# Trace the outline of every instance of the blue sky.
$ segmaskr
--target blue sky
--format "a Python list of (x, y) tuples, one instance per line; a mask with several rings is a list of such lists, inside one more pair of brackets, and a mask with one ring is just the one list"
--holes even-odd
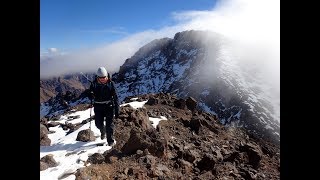
[(237, 57), (238, 64), (257, 66), (265, 72), (262, 76), (275, 83), (279, 88), (280, 80), (280, 0), (274, 0), (158, 0), (138, 0), (132, 1), (90, 0), (85, 0), (40, 0), (40, 78), (47, 78), (66, 74), (84, 72), (95, 72), (98, 67), (104, 66), (111, 74), (118, 71), (125, 61), (136, 53), (141, 47), (155, 39), (167, 38), (173, 38), (176, 33), (189, 30), (202, 30), (215, 32), (229, 40), (227, 45), (223, 46), (224, 51), (228, 52), (230, 56)]
[(217, 2), (214, 0), (138, 0), (133, 1), (127, 0), (94, 0), (90, 1), (86, 0), (40, 0), (40, 45), (41, 51), (45, 51), (51, 48), (55, 48), (66, 51), (82, 48), (88, 48), (97, 47), (120, 39), (135, 33), (151, 29), (156, 30), (167, 26), (171, 26), (176, 23), (172, 17), (172, 13), (177, 13), (185, 11), (197, 10), (199, 11), (212, 9)]

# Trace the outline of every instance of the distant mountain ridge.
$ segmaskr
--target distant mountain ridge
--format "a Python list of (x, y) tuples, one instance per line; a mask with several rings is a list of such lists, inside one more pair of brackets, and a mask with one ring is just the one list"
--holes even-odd
[[(87, 79), (81, 74), (79, 73), (80, 74), (76, 74), (64, 75), (48, 79), (40, 79), (40, 103), (43, 103), (47, 101), (51, 98), (56, 96), (60, 93), (64, 94), (68, 91), (72, 91), (70, 92), (76, 91), (80, 93), (89, 87), (89, 83)], [(91, 79), (92, 79), (94, 75), (92, 74), (88, 74), (84, 74)]]
[[(215, 33), (203, 31), (191, 31), (178, 32), (173, 39), (169, 38), (157, 39), (140, 48), (132, 57), (128, 58), (120, 68), (119, 72), (114, 74), (112, 78), (116, 85), (121, 102), (127, 97), (144, 94), (157, 93), (161, 92), (175, 94), (180, 98), (184, 98), (191, 96), (197, 100), (199, 108), (211, 113), (217, 115), (222, 124), (229, 126), (241, 126), (245, 128), (249, 131), (259, 136), (273, 139), (278, 142), (280, 141), (280, 120), (275, 113), (275, 107), (270, 100), (265, 92), (264, 88), (257, 78), (251, 74), (249, 68), (245, 69), (234, 62), (227, 52), (228, 46), (228, 41), (223, 37)], [(48, 92), (54, 92), (63, 91), (67, 89), (81, 89), (81, 85), (76, 83), (77, 78), (71, 78), (72, 80), (65, 81), (60, 78), (60, 84), (56, 79), (58, 90), (56, 89)], [(84, 79), (78, 77), (78, 82), (85, 83)], [(46, 82), (46, 87), (51, 87), (49, 82)], [(43, 89), (43, 94), (48, 93)]]

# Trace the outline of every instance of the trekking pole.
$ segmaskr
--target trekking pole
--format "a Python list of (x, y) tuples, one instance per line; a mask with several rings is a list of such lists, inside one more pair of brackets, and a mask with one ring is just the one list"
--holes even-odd
[[(89, 119), (90, 123), (89, 121), (90, 125), (89, 123), (90, 131), (93, 131), (91, 129), (91, 125), (92, 117), (91, 113), (93, 105), (93, 102), (91, 98), (90, 107), (90, 118)], [(86, 76), (81, 72), (80, 73), (92, 84), (92, 81)], [(91, 132), (89, 136), (90, 136), (89, 138), (91, 139), (91, 138)]]
[[(89, 118), (90, 124), (90, 130), (91, 132), (91, 124), (92, 118), (91, 114), (92, 108), (92, 100), (91, 98), (90, 109), (90, 120)], [(91, 134), (92, 133), (90, 133), (90, 134)]]
[(80, 72), (91, 84), (92, 82), (92, 80), (91, 80), (81, 72)]

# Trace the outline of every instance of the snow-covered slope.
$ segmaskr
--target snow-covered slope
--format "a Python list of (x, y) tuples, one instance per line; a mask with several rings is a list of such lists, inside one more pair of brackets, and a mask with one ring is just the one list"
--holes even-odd
[[(90, 125), (90, 122), (86, 123), (77, 130), (67, 135), (67, 130), (63, 130), (62, 126), (51, 127), (48, 129), (54, 133), (48, 134), (48, 138), (52, 141), (50, 146), (40, 146), (40, 158), (50, 154), (53, 155), (54, 160), (59, 164), (55, 167), (52, 167), (42, 171), (40, 171), (40, 179), (51, 180), (56, 180), (61, 178), (68, 179), (75, 179), (74, 172), (78, 169), (85, 166), (89, 166), (90, 164), (84, 165), (90, 155), (97, 153), (103, 153), (111, 148), (110, 146), (97, 146), (96, 144), (107, 141), (100, 140), (100, 132), (94, 124), (93, 120)], [(90, 117), (90, 110), (93, 117), (94, 113), (93, 108), (82, 111), (77, 111), (73, 113), (66, 115), (62, 115), (59, 120), (53, 121), (56, 123), (60, 123), (64, 124), (67, 122), (72, 124), (76, 124), (82, 122)], [(93, 132), (96, 137), (96, 140), (91, 142), (86, 142), (76, 141), (77, 136), (80, 131), (90, 128)], [(132, 102), (120, 105), (122, 106), (129, 105), (134, 108), (138, 108), (142, 107), (147, 102), (145, 101), (140, 102), (136, 101), (132, 101)], [(156, 127), (160, 120), (167, 120), (163, 116), (162, 119), (158, 118), (150, 118), (150, 121), (153, 121), (153, 126)], [(67, 118), (71, 116), (79, 116), (79, 118), (72, 120)]]
[[(157, 39), (140, 48), (132, 57), (128, 58), (120, 68), (119, 72), (114, 74), (112, 77), (117, 89), (121, 101), (128, 96), (133, 96), (152, 93), (167, 92), (174, 94), (181, 98), (192, 96), (198, 101), (198, 106), (205, 111), (217, 115), (222, 123), (228, 126), (241, 126), (254, 133), (259, 136), (270, 137), (278, 142), (280, 139), (280, 99), (279, 90), (276, 90), (264, 80), (265, 74), (261, 73), (260, 69), (256, 67), (254, 63), (240, 63), (239, 59), (233, 52), (231, 43), (221, 35), (210, 32), (202, 31), (185, 31), (176, 34), (173, 39), (167, 38)], [(63, 110), (63, 103), (56, 98), (52, 98), (51, 103), (47, 102), (40, 105), (44, 116), (48, 112), (52, 114), (59, 112), (56, 110)], [(80, 98), (70, 103), (76, 104), (80, 102), (85, 103), (90, 101)]]
[[(126, 98), (125, 103), (121, 105), (119, 118), (114, 120), (115, 130), (114, 135), (116, 143), (112, 148), (106, 144), (97, 146), (97, 143), (101, 143), (99, 131), (91, 121), (92, 136), (86, 133), (86, 140), (95, 135), (97, 139), (90, 142), (77, 141), (77, 137), (83, 129), (89, 132), (90, 126), (89, 116), (94, 114), (87, 106), (82, 110), (77, 110), (62, 114), (59, 119), (46, 121), (40, 123), (40, 146), (40, 179), (61, 179), (65, 180), (84, 179), (152, 179), (193, 179), (197, 178), (204, 179), (214, 179), (218, 177), (225, 177), (230, 180), (236, 177), (244, 179), (279, 179), (280, 173), (280, 149), (277, 145), (252, 136), (242, 129), (231, 127), (226, 128), (218, 122), (216, 117), (195, 109), (196, 102), (193, 98), (181, 99), (169, 94), (159, 93)], [(50, 140), (44, 143), (44, 139)]]
[(279, 98), (274, 98), (269, 86), (259, 76), (259, 71), (254, 67), (241, 64), (237, 61), (237, 57), (233, 56), (230, 49), (229, 42), (221, 36), (212, 32), (194, 31), (185, 31), (175, 35), (174, 39), (167, 38), (155, 40), (143, 47), (122, 65), (119, 72), (114, 75), (113, 79), (116, 83), (119, 94), (121, 100), (128, 96), (143, 94), (163, 92), (168, 92), (176, 94), (182, 98), (189, 96), (195, 97), (199, 102), (199, 106), (204, 110), (217, 115), (223, 124), (242, 126), (258, 135), (270, 137), (279, 140), (280, 127)]

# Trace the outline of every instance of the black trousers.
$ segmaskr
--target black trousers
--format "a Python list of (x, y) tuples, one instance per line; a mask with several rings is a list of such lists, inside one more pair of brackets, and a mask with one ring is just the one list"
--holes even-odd
[[(114, 111), (112, 106), (105, 104), (94, 104), (95, 122), (96, 127), (100, 130), (101, 134), (102, 134), (106, 132), (107, 138), (107, 142), (109, 143), (114, 142), (113, 136), (114, 130), (114, 125), (113, 121)], [(105, 121), (105, 125), (104, 127), (104, 123)]]

